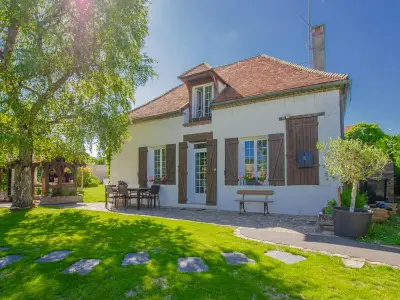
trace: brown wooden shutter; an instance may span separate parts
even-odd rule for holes
[[[138,160],[139,158],[138,165],[138,182],[140,187],[146,187],[147,185],[147,151],[148,153],[147,147],[139,147],[139,151]]]
[[[284,166],[285,164],[284,157],[285,159],[284,152],[284,133],[278,134],[272,134],[268,136],[268,140],[269,172],[269,184],[273,186],[285,186],[285,170]]]
[[[206,188],[206,205],[216,205],[217,199],[217,139],[212,139],[207,141],[207,157]]]
[[[238,138],[228,138],[230,139],[225,139],[225,185],[237,185],[238,183]]]
[[[170,145],[166,145],[166,183],[169,185],[175,185],[176,183],[176,144],[168,144]]]
[[[178,202],[181,204],[186,204],[187,202],[187,151],[188,145],[187,147],[187,142],[180,142],[179,145],[179,167],[178,178],[179,176],[178,183]]]
[[[287,185],[319,185],[319,154],[316,145],[318,141],[318,116],[311,116],[313,117],[295,118],[286,120],[286,142],[287,164]],[[309,168],[298,168],[297,163],[297,157],[298,153],[304,151],[311,151],[313,156],[313,167]]]

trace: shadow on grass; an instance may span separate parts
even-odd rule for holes
[[[220,252],[234,247],[230,245],[219,244],[212,226],[204,225],[210,236],[211,246],[206,238],[208,234],[199,238],[195,232],[187,228],[191,223],[157,220],[148,218],[117,216],[105,213],[87,212],[72,210],[47,210],[47,212],[33,211],[23,211],[1,215],[0,246],[10,246],[9,254],[24,254],[24,259],[0,271],[0,299],[123,299],[125,291],[134,291],[139,298],[164,299],[164,297],[174,299],[264,299],[273,293],[277,294],[281,293],[293,298],[297,298],[303,287],[295,284],[288,285],[270,272],[277,266],[270,264],[262,264],[234,266],[227,265]],[[200,256],[209,267],[209,271],[204,273],[177,273],[177,263],[178,257]],[[102,261],[89,275],[83,276],[76,274],[68,275],[60,272],[74,262],[85,258],[98,258]],[[144,251],[150,253],[151,263],[144,265],[121,267],[121,263],[126,253]],[[34,263],[35,259],[52,251],[63,249],[73,251],[65,260],[55,263]],[[260,253],[247,249],[246,255],[260,261]],[[165,285],[157,283],[160,277]]]

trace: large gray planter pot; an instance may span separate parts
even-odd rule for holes
[[[333,214],[334,234],[338,236],[356,238],[368,235],[369,224],[371,223],[372,216],[372,212],[364,209],[358,209],[356,208],[354,212],[350,212],[348,207],[334,207],[333,210]]]

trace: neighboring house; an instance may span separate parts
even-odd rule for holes
[[[107,165],[88,165],[88,166],[91,170],[92,173],[97,176],[102,183],[106,181],[108,181],[107,169]]]
[[[149,176],[166,176],[166,182],[160,189],[161,206],[207,208],[238,211],[237,190],[245,188],[269,188],[275,191],[270,211],[274,213],[301,214],[316,214],[330,199],[337,199],[338,183],[327,178],[325,169],[321,166],[322,158],[316,148],[316,143],[344,135],[343,123],[350,82],[348,75],[330,73],[308,68],[265,55],[261,55],[226,65],[214,67],[205,62],[187,71],[178,77],[184,83],[131,112],[129,130],[132,139],[124,145],[120,154],[111,161],[111,181],[125,180],[128,184],[146,186]],[[269,186],[243,186],[243,180],[239,180],[237,176],[265,171],[269,174]],[[262,211],[262,204],[252,203],[245,206],[248,211]]]

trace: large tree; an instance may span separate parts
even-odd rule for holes
[[[145,38],[148,33],[148,0],[0,0],[0,142],[0,163],[13,161],[15,168],[13,191],[13,206],[28,207],[32,205],[31,186],[31,165],[33,156],[42,160],[53,158],[60,155],[71,160],[80,160],[86,147],[96,144],[100,155],[104,155],[109,159],[120,147],[127,135],[127,123],[126,114],[130,110],[136,87],[145,83],[147,79],[153,75],[152,60],[142,53]]]

